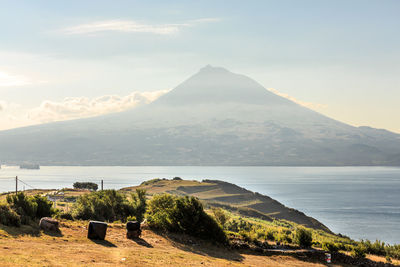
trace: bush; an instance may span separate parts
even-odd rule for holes
[[[324,242],[322,245],[322,249],[330,252],[337,252],[339,250],[338,246],[335,245],[337,244],[330,242]]]
[[[223,229],[225,224],[229,218],[225,212],[220,208],[213,208],[212,211],[215,219],[219,224]]]
[[[7,201],[11,208],[20,216],[22,224],[30,224],[31,220],[38,219],[45,217],[49,217],[56,213],[52,207],[53,203],[46,198],[39,195],[32,196],[28,196],[21,192],[16,195],[7,195]]]
[[[366,252],[372,254],[384,256],[386,255],[385,247],[385,243],[378,240],[377,239],[374,243],[370,243],[372,242],[368,240],[364,241],[363,239],[360,243],[366,248]]]
[[[202,204],[197,198],[185,196],[186,197],[179,197],[168,194],[155,195],[152,200],[149,202],[148,209],[147,219],[150,227],[158,229],[181,233],[183,233],[205,239],[216,241],[222,243],[226,243],[226,236],[222,229],[214,219],[205,212]]]
[[[285,233],[287,232],[282,232],[277,235],[276,240],[281,243],[288,244],[292,243],[293,240],[292,239],[289,234]]]
[[[179,177],[175,177],[171,180],[181,180],[183,179]]]
[[[294,238],[295,243],[302,247],[306,248],[311,247],[312,243],[312,233],[304,228],[298,228],[295,233]]]
[[[270,231],[269,230],[266,234],[266,239],[272,241],[276,240],[275,239],[274,232]]]
[[[6,225],[9,226],[15,226],[19,227],[21,224],[21,219],[19,215],[7,205],[1,204],[0,207],[0,224]]]
[[[146,181],[142,182],[141,185],[150,185],[156,183],[160,181],[162,181],[162,179],[156,178]]]
[[[361,244],[358,244],[360,245],[354,247],[351,253],[352,256],[356,258],[365,258],[367,250],[365,246]]]
[[[55,215],[55,211],[52,206],[53,206],[53,202],[49,201],[46,197],[43,197],[39,195],[35,195],[33,198],[33,201],[37,204],[36,215],[35,217],[39,219],[43,217],[51,217],[54,213]]]
[[[128,216],[127,219],[127,221],[137,221],[136,216]]]
[[[93,191],[97,191],[98,187],[99,186],[95,183],[91,182],[75,182],[73,185],[74,188],[77,189],[88,189]]]
[[[7,195],[7,201],[10,206],[14,211],[20,215],[22,224],[29,224],[36,216],[37,206],[36,202],[33,201],[31,197],[26,196],[23,192],[21,192],[14,195]]]
[[[71,220],[73,220],[73,217],[71,213],[62,213],[58,215],[60,219]]]
[[[132,200],[131,204],[133,207],[136,220],[140,222],[143,220],[147,205],[146,200],[146,190],[142,189],[136,189],[136,192],[132,193],[131,196]]]
[[[77,201],[72,208],[72,215],[74,218],[86,220],[96,220],[107,221],[112,222],[118,220],[125,220],[128,216],[135,215],[133,206],[128,202],[125,196],[115,190],[102,190],[104,191],[94,192],[80,196]]]

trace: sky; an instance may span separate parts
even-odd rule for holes
[[[61,120],[93,116],[125,110],[153,100],[172,89],[207,64],[226,68],[236,73],[247,75],[272,91],[337,120],[356,126],[367,125],[400,133],[400,0],[336,0],[222,1],[217,0],[207,1],[112,1],[92,0],[46,1],[0,0],[0,130]]]

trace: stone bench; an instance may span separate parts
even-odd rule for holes
[[[91,221],[89,222],[88,231],[88,236],[86,236],[90,239],[104,240],[106,235],[107,227],[108,227],[107,223],[96,221]]]

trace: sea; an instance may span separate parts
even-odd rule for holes
[[[15,177],[18,176],[18,190],[35,188],[46,189],[59,189],[72,186],[75,181],[88,181],[98,183],[103,180],[105,189],[118,189],[139,184],[146,180],[154,178],[165,178],[170,179],[177,176],[189,180],[216,179],[233,183],[250,190],[270,196],[289,207],[297,209],[315,218],[327,226],[334,232],[343,234],[357,240],[368,239],[373,241],[377,239],[390,244],[400,244],[400,168],[391,167],[223,167],[174,166],[41,166],[39,170],[20,169],[16,166],[6,166],[2,165],[0,171],[0,192],[15,191]]]

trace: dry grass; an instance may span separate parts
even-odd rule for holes
[[[186,239],[179,241],[175,238],[165,237],[148,230],[143,231],[142,238],[134,241],[126,239],[124,226],[112,224],[107,233],[106,241],[94,242],[86,238],[87,231],[86,226],[88,222],[62,222],[60,235],[51,235],[41,232],[34,228],[25,227],[21,229],[0,226],[0,258],[1,266],[300,266],[325,266],[322,264],[304,261],[291,256],[282,255],[266,256],[254,254],[244,251],[240,252],[215,246],[206,242]]]

